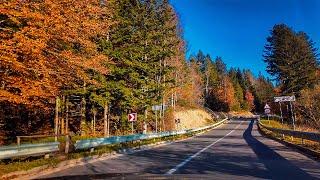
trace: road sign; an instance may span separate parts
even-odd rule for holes
[[[152,111],[160,111],[162,107],[161,103],[160,105],[156,105],[152,106]],[[163,109],[166,110],[167,109],[167,105],[163,105]]]
[[[177,124],[181,122],[179,118],[177,119],[175,119],[175,123]]]
[[[153,106],[152,107],[153,112],[154,111],[158,111],[161,110],[161,105],[155,105]]]
[[[274,97],[274,102],[292,102],[296,100],[295,97],[296,96],[281,96],[279,97]]]
[[[265,114],[270,114],[271,113],[270,109],[265,109]]]
[[[137,121],[137,113],[132,113],[128,114],[128,121],[131,122]]]
[[[267,103],[264,107],[264,109],[271,109],[269,105]]]
[[[270,114],[271,112],[271,110],[269,109],[271,109],[269,105],[267,104],[264,106],[265,114]]]

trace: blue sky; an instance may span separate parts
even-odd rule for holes
[[[251,69],[254,74],[261,72],[266,75],[265,68],[265,64],[262,59],[263,48],[266,42],[266,38],[274,24],[285,23],[297,31],[305,31],[316,43],[317,48],[320,44],[320,0],[171,0],[170,2],[178,12],[184,32],[184,37],[188,44],[187,58],[191,54],[195,54],[200,49],[205,53],[209,53],[212,57],[221,56],[229,67],[237,67]]]

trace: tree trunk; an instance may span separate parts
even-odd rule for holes
[[[86,111],[86,102],[85,97],[82,98],[81,107],[81,122],[80,126],[81,126],[80,128],[81,132],[81,136],[85,135],[85,131],[86,119],[86,115],[85,117]]]
[[[68,108],[69,102],[68,98],[67,97],[66,104],[66,111],[65,122],[66,120],[65,129],[65,133],[68,134],[69,132],[69,127],[68,129],[69,124],[68,120],[69,106]]]
[[[145,112],[145,119],[143,123],[143,134],[146,134],[147,132],[147,123],[146,123],[148,112],[146,107]]]
[[[86,131],[85,133],[86,128],[85,130],[86,124],[86,102],[85,95],[81,95],[84,97],[82,97],[81,106],[81,125],[80,123],[81,136],[85,135]],[[86,90],[86,83],[84,80],[83,89],[85,93]]]
[[[62,109],[61,110],[61,116],[62,114],[61,121],[61,134],[65,134],[64,129],[65,131],[65,126],[64,119],[65,121],[64,117],[65,118],[65,106],[66,108],[65,103],[66,105],[65,100],[65,96],[62,97],[63,106],[64,108]]]
[[[107,117],[108,111],[108,105],[109,104],[105,103],[104,112],[104,137],[108,137],[108,121],[107,123],[108,119],[108,115]]]
[[[174,93],[172,91],[171,98],[171,107],[174,107]]]
[[[6,142],[4,142],[5,136],[5,122],[6,124],[5,119],[5,108],[2,104],[1,102],[0,104],[0,145],[2,145]]]
[[[93,135],[95,136],[96,135],[95,131],[96,121],[96,113],[94,113],[93,116]]]
[[[175,91],[174,97],[175,95],[174,100],[174,111],[176,108],[177,96],[177,92]]]
[[[58,129],[59,112],[59,97],[56,97],[56,101],[55,114],[54,128],[55,130],[55,141],[57,141]]]
[[[107,137],[110,137],[110,120],[109,116],[110,116],[109,110],[108,109],[107,118]]]
[[[209,72],[207,69],[206,76],[206,85],[205,89],[206,95],[205,93],[205,98],[206,100],[208,96],[208,92],[209,80]]]

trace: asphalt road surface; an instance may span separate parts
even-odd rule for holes
[[[119,156],[74,167],[43,176],[37,178],[62,179],[105,179],[109,178],[114,179],[190,179],[283,179],[320,179],[320,164],[306,156],[273,140],[261,136],[257,129],[256,123],[252,120],[230,120],[229,122],[196,137],[147,150]]]

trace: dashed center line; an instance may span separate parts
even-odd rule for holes
[[[165,173],[165,175],[170,175],[177,171],[178,169],[182,167],[190,161],[206,150],[217,143],[222,140],[229,135],[235,131],[243,122],[243,121],[234,128],[236,129],[234,129],[224,136],[217,140],[212,143],[199,151],[186,159],[182,162],[176,166]]]

